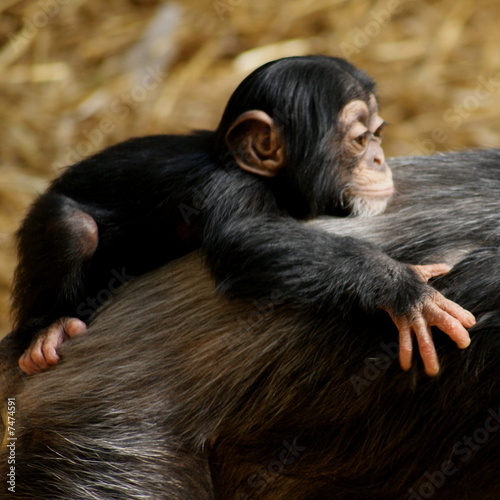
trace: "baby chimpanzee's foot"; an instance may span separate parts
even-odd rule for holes
[[[57,363],[60,358],[57,349],[65,340],[85,332],[87,328],[86,324],[82,321],[76,318],[70,318],[66,317],[60,319],[44,330],[40,331],[33,340],[31,344],[19,359],[19,367],[27,374],[32,374],[46,370],[49,366]]]

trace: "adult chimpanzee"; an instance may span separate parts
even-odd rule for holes
[[[473,316],[426,284],[427,279],[449,271],[447,265],[412,266],[393,260],[376,246],[360,239],[326,234],[298,221],[324,214],[374,215],[383,211],[393,192],[392,176],[384,158],[380,140],[384,121],[379,117],[373,82],[366,75],[344,60],[320,56],[285,58],[260,67],[242,82],[230,99],[217,131],[183,136],[157,136],[134,139],[117,145],[71,167],[36,201],[18,233],[20,261],[15,280],[14,304],[20,340],[27,345],[36,331],[64,318],[39,336],[19,362],[24,370],[31,373],[58,361],[57,347],[65,335],[84,329],[82,322],[64,317],[87,318],[86,300],[109,289],[113,275],[133,276],[144,273],[201,245],[220,290],[234,297],[264,299],[279,291],[285,302],[304,310],[324,311],[360,309],[367,311],[386,310],[400,331],[400,365],[407,370],[411,365],[413,333],[416,337],[427,374],[437,374],[439,367],[429,327],[437,326],[463,348],[471,342],[466,328],[474,324]]]
[[[129,500],[251,500],[367,500],[497,500],[500,487],[500,373],[497,366],[500,358],[500,150],[395,160],[391,163],[398,191],[387,212],[373,219],[332,218],[321,223],[339,235],[362,236],[383,248],[392,257],[418,264],[439,260],[455,265],[451,272],[435,281],[435,287],[477,314],[478,322],[471,330],[472,345],[460,352],[445,335],[435,335],[442,368],[438,377],[425,377],[416,363],[408,373],[397,367],[397,332],[386,315],[359,311],[345,316],[339,312],[322,315],[285,307],[279,294],[272,301],[228,300],[214,292],[214,285],[201,258],[191,255],[129,283],[95,318],[87,334],[62,345],[62,363],[34,377],[22,376],[17,366],[18,350],[8,351],[12,336],[0,344],[0,399],[16,418],[10,426],[15,438],[0,453],[3,498],[66,500],[124,499]],[[14,472],[9,469],[13,453]]]

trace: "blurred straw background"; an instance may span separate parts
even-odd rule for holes
[[[215,127],[229,94],[245,75],[265,61],[285,56],[318,53],[343,56],[365,69],[378,83],[384,118],[392,124],[386,135],[386,152],[390,155],[427,154],[443,150],[500,145],[500,121],[496,110],[500,108],[500,2],[493,0],[445,0],[437,1],[383,0],[193,0],[162,1],[148,0],[0,0],[0,334],[9,331],[8,298],[15,258],[11,237],[29,203],[63,167],[108,145],[132,136]]]

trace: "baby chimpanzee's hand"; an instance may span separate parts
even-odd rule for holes
[[[66,317],[60,319],[51,325],[46,329],[39,332],[30,345],[19,359],[19,367],[27,374],[32,374],[46,370],[50,366],[56,364],[60,359],[57,349],[65,340],[85,332],[87,328],[86,324],[82,321],[76,318],[70,318]]]
[[[439,363],[431,332],[431,326],[437,327],[455,341],[459,348],[466,348],[470,343],[470,337],[466,328],[472,327],[475,323],[475,318],[471,313],[455,303],[447,299],[437,291],[431,289],[429,294],[422,303],[414,306],[407,316],[395,316],[388,311],[399,332],[400,348],[399,357],[401,367],[405,370],[410,369],[412,362],[412,340],[414,335],[417,339],[418,347],[424,366],[425,372],[432,377],[439,372]],[[445,274],[452,268],[445,264],[433,264],[429,265],[411,266],[423,281],[427,282],[431,278]]]

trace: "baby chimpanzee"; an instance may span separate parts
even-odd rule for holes
[[[411,366],[412,338],[415,334],[427,374],[437,374],[439,366],[429,327],[438,326],[463,349],[471,342],[466,327],[473,326],[475,317],[431,288],[425,281],[450,270],[445,264],[411,266],[394,260],[373,245],[355,238],[332,235],[304,225],[302,221],[322,214],[371,216],[383,212],[393,192],[392,177],[381,146],[382,121],[374,93],[374,83],[364,73],[342,59],[320,56],[283,58],[260,67],[242,82],[230,99],[217,130],[184,136],[162,135],[134,139],[118,144],[72,166],[34,203],[18,233],[19,264],[15,276],[14,305],[19,346],[27,349],[20,360],[21,369],[30,374],[58,361],[57,347],[65,338],[85,331],[92,299],[112,292],[120,282],[150,270],[201,246],[220,290],[233,297],[263,299],[278,291],[288,305],[325,314],[334,309],[347,312],[357,307],[369,312],[381,309],[388,312],[400,332],[400,362],[404,370]]]

